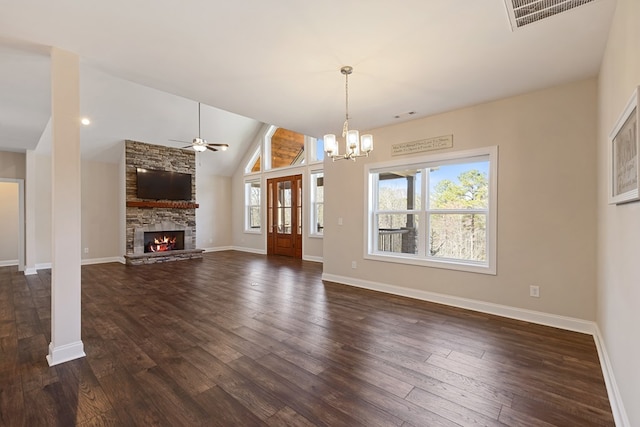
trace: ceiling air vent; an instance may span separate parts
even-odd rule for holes
[[[512,29],[515,30],[524,26],[567,11],[574,8],[591,2],[595,0],[505,0],[505,2],[511,23]]]

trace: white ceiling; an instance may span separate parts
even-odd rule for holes
[[[239,2],[213,0],[138,0],[85,1],[67,0],[0,0],[0,150],[20,151],[30,149],[47,150],[47,125],[50,115],[48,46],[54,46],[77,53],[81,58],[81,109],[94,123],[81,131],[83,157],[112,162],[119,154],[118,144],[125,138],[166,145],[169,138],[190,141],[197,133],[197,102],[202,101],[202,136],[211,142],[228,142],[232,147],[226,152],[204,152],[200,158],[214,172],[230,176],[263,123],[270,123],[313,136],[340,132],[344,114],[344,78],[338,70],[345,64],[355,67],[350,82],[351,127],[366,130],[409,119],[407,112],[416,111],[412,119],[597,75],[602,57],[616,0],[599,0],[512,32],[503,0],[326,0],[319,2],[292,0],[246,0]]]

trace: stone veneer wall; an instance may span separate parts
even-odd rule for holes
[[[192,201],[195,201],[196,175],[195,153],[186,150],[154,145],[135,141],[125,140],[126,187],[126,201],[142,201],[137,196],[136,171],[137,167],[151,169],[187,173],[192,175]],[[130,255],[134,254],[134,239],[136,231],[140,232],[141,229],[151,230],[155,229],[161,224],[172,224],[172,229],[185,230],[185,249],[195,249],[196,229],[195,208],[186,209],[180,208],[143,208],[126,206],[126,253]]]

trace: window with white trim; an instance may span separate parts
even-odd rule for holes
[[[258,173],[261,171],[261,158],[260,151],[261,147],[259,145],[255,150],[253,154],[250,159],[246,165],[244,170],[245,174]]]
[[[324,223],[324,182],[323,171],[316,171],[311,173],[310,177],[311,185],[311,195],[310,199],[311,203],[311,207],[310,211],[311,215],[310,222],[311,227],[309,235],[318,237],[323,235]]]
[[[257,233],[261,231],[261,185],[260,180],[245,181],[245,231],[250,232],[255,232]]]
[[[314,137],[308,137],[309,152],[310,158],[310,162],[323,162],[325,154],[324,149],[324,143],[322,139],[312,138]]]
[[[428,156],[367,167],[369,194],[367,217],[368,221],[368,245],[366,258],[483,273],[495,274],[496,256],[496,232],[497,146],[484,149]]]

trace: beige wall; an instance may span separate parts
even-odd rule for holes
[[[636,0],[618,0],[599,79],[599,92],[600,102],[598,140],[598,297],[597,321],[601,331],[626,412],[632,427],[640,424],[640,368],[638,361],[640,350],[640,335],[637,330],[640,323],[640,271],[638,267],[638,256],[640,252],[640,202],[617,206],[607,204],[608,160],[607,149],[609,145],[608,135],[634,89],[640,84],[640,3]]]
[[[211,249],[228,247],[232,244],[231,219],[231,178],[222,176],[210,175],[203,173],[196,166],[196,202],[200,205],[196,212],[196,247],[203,249]]]
[[[81,238],[82,248],[89,248],[89,253],[82,253],[82,259],[91,259],[112,258],[122,256],[120,249],[120,218],[121,212],[119,186],[122,182],[119,176],[119,165],[115,164],[83,161],[81,167],[82,180],[81,187],[82,196],[81,207]],[[35,156],[37,186],[36,191],[35,223],[36,245],[36,265],[51,264],[51,157],[42,155]]]
[[[19,217],[19,205],[18,201],[19,195],[19,186],[17,182],[0,182],[0,238],[2,242],[0,245],[0,265],[10,265],[6,262],[17,265],[18,255],[18,243],[19,235],[18,231]]]
[[[119,176],[120,169],[118,164],[83,161],[81,167],[82,180],[81,185],[81,217],[82,224],[81,229],[82,259],[97,259],[118,257],[123,255],[120,251],[120,195],[119,186],[122,181]],[[87,248],[89,253],[84,253]]]
[[[0,151],[0,178],[21,179],[25,179],[25,154],[23,153],[8,152]]]
[[[596,80],[590,79],[409,122],[373,130],[376,145],[371,157],[357,162],[325,162],[325,206],[324,273],[369,282],[443,294],[587,320],[595,320],[595,187],[596,145]],[[411,141],[453,133],[454,145],[452,151],[497,145],[499,149],[498,180],[498,252],[496,276],[364,260],[364,164],[390,160],[391,144]],[[529,298],[529,287],[532,283],[540,286],[540,298]],[[351,261],[357,261],[357,269],[351,269]],[[343,226],[338,226],[338,218],[343,218]]]

